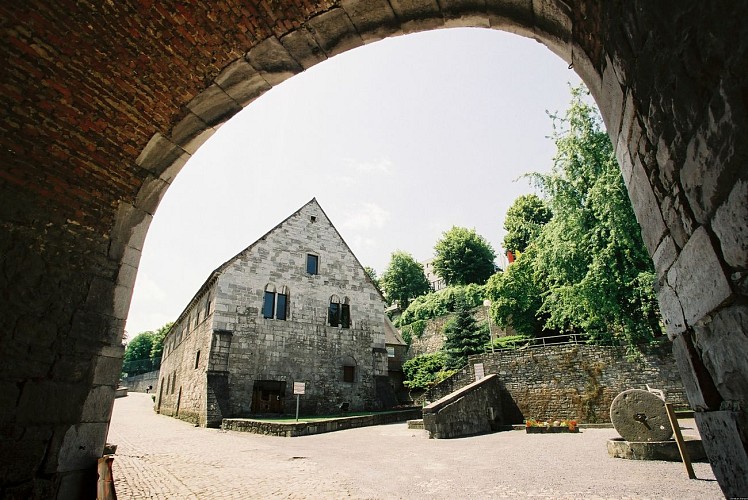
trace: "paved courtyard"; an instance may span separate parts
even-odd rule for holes
[[[163,498],[168,499],[237,499],[260,498],[320,499],[351,498],[389,499],[408,498],[477,498],[630,499],[659,498],[707,500],[723,497],[708,463],[693,464],[698,480],[689,480],[681,463],[631,461],[607,457],[606,441],[617,434],[613,429],[584,429],[578,434],[528,435],[517,430],[454,440],[429,440],[425,431],[408,430],[405,424],[371,427],[297,438],[280,438],[194,427],[190,424],[153,413],[150,394],[132,393],[128,397],[116,399],[108,441],[119,446],[112,468],[119,499]],[[692,421],[681,421],[685,434],[696,434]]]

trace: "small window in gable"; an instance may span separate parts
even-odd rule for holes
[[[317,275],[319,271],[318,269],[319,259],[317,255],[307,254],[306,270],[308,274]]]

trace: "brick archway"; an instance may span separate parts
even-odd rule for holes
[[[748,8],[689,1],[673,7],[645,4],[612,5],[580,0],[377,0],[246,2],[225,0],[184,6],[181,2],[145,2],[135,5],[54,5],[36,0],[1,8],[3,21],[2,134],[0,268],[4,328],[0,343],[6,361],[0,369],[3,403],[3,471],[0,492],[7,496],[74,497],[93,484],[91,466],[104,444],[122,352],[120,342],[145,235],[158,202],[187,159],[225,121],[271,87],[325,59],[365,43],[409,32],[457,26],[473,26],[506,30],[535,38],[572,65],[593,92],[611,136],[644,237],[657,269],[662,310],[687,389],[723,491],[733,496],[746,495],[748,420],[744,409],[748,398],[748,304],[746,297],[748,195],[746,82],[748,27],[742,22]]]

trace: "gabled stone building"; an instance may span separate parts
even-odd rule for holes
[[[336,413],[341,403],[348,403],[351,410],[378,409],[392,397],[388,376],[383,298],[316,200],[313,199],[254,243],[214,271],[199,289],[166,336],[156,398],[156,411],[207,426],[218,426],[223,418],[262,414],[294,413],[295,409],[294,382],[305,382],[305,393],[300,400],[302,415]]]

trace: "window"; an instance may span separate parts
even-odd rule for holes
[[[196,370],[199,366],[200,356],[200,350],[198,350],[196,354],[195,365],[194,369],[195,368]]]
[[[288,288],[284,286],[281,291],[277,296],[276,319],[281,320],[287,320],[288,292]]]
[[[328,319],[329,325],[335,327],[340,324],[340,299],[334,294],[330,299],[328,314]]]
[[[274,285],[268,284],[265,291],[262,310],[264,318],[269,319],[287,320],[289,290],[287,286],[283,286],[280,293],[276,293]]]
[[[343,381],[346,382],[351,383],[355,382],[355,366],[343,366]]]
[[[206,297],[204,313],[204,318],[207,318],[210,312],[210,309],[211,299],[210,295],[207,295]]]
[[[306,269],[308,274],[317,275],[318,273],[318,261],[319,259],[317,255],[307,254],[307,260]]]
[[[333,295],[330,299],[330,302],[328,314],[328,319],[329,325],[334,327],[339,326],[346,329],[350,328],[350,322],[351,324],[349,299],[345,297],[342,303],[337,295]]]
[[[392,346],[388,346],[386,347],[388,358],[394,358],[395,356],[395,348]]]
[[[341,305],[341,326],[346,329],[350,328],[350,310],[349,299],[346,297]]]
[[[270,319],[274,318],[275,310],[275,291],[270,291],[266,290],[264,295],[263,310],[263,318]]]

